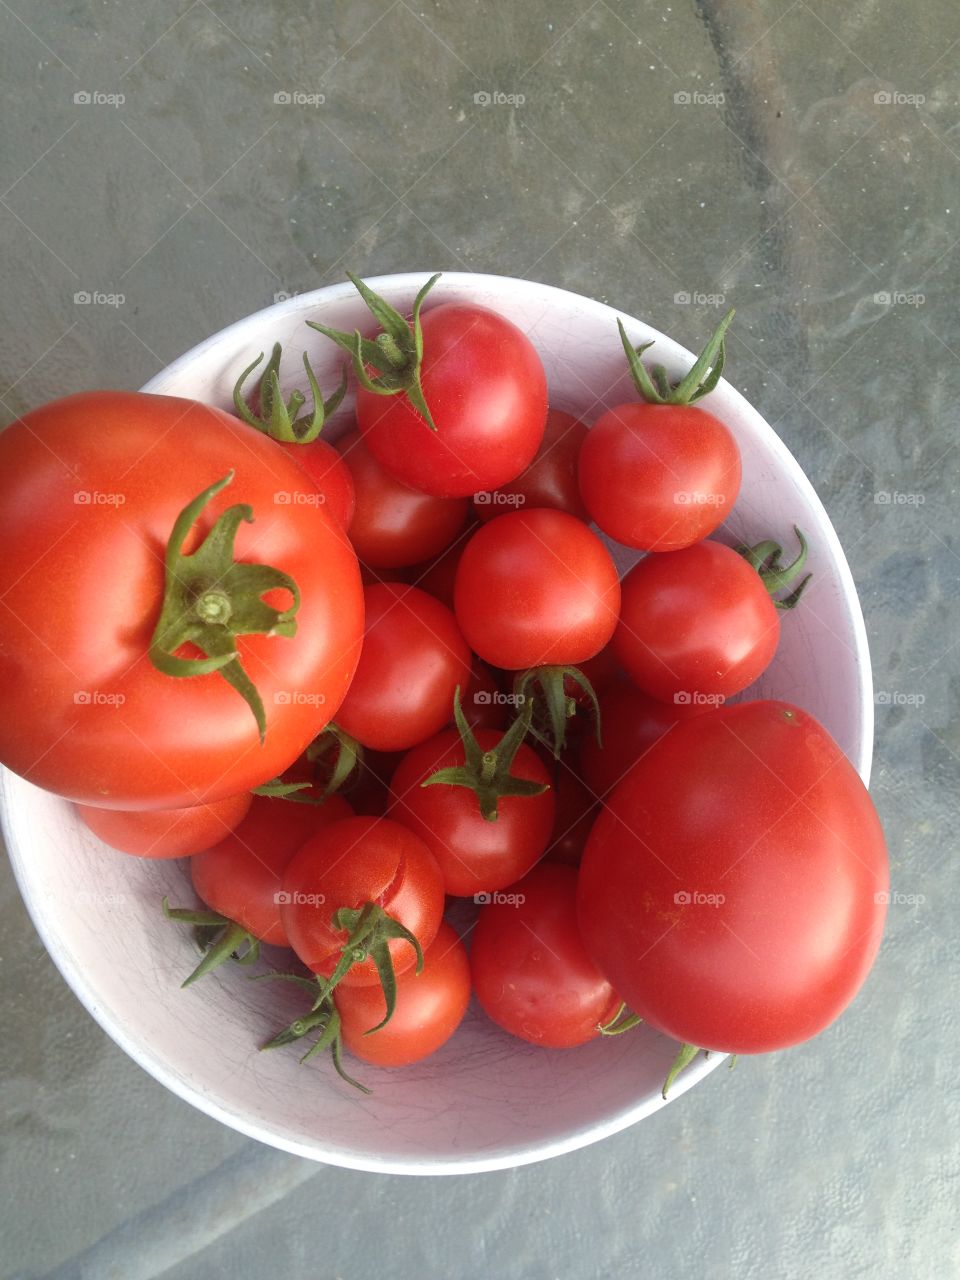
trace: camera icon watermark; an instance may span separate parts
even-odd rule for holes
[[[511,508],[518,508],[526,504],[526,498],[524,494],[495,491],[477,491],[473,496],[473,501],[478,505]]]
[[[507,93],[497,90],[492,91],[478,91],[473,94],[473,103],[478,106],[498,106],[502,105],[513,106],[523,106],[527,100],[525,95],[521,93]]]
[[[691,106],[705,106],[716,107],[723,106],[725,102],[725,94],[721,91],[707,93],[696,90],[681,90],[672,94],[674,105]]]
[[[276,505],[293,506],[323,506],[326,501],[326,495],[317,491],[310,492],[304,491],[276,491],[273,500]]]
[[[296,890],[291,891],[283,890],[277,890],[273,896],[274,904],[282,906],[286,905],[307,906],[318,907],[324,905],[326,900],[325,895],[317,893],[307,893]]]
[[[674,694],[674,704],[680,706],[708,706],[715,707],[723,705],[725,701],[725,695],[716,693],[706,693],[699,691],[679,691]]]
[[[107,306],[116,308],[124,305],[126,299],[124,294],[120,293],[81,290],[74,293],[73,300],[75,305],[92,305]]]
[[[926,897],[923,893],[911,894],[905,894],[898,891],[881,891],[874,894],[874,902],[878,905],[905,905],[912,906],[921,905],[926,902]]]
[[[97,90],[91,91],[84,90],[73,93],[73,105],[80,105],[109,106],[118,108],[126,102],[126,95],[122,93],[110,93]]]
[[[324,694],[300,691],[279,690],[274,693],[273,699],[274,705],[283,706],[293,705],[297,706],[302,705],[319,707],[324,705],[326,700]]]
[[[695,890],[680,890],[675,893],[673,900],[675,905],[686,906],[694,905],[721,906],[727,900],[723,893],[706,893]]]
[[[273,93],[273,101],[275,105],[289,105],[315,108],[326,104],[326,96],[322,93],[308,93],[298,90],[288,91],[284,90]]]
[[[920,707],[925,704],[926,698],[923,693],[894,690],[876,690],[874,697],[876,706],[893,706]]]
[[[926,103],[926,95],[919,93],[905,93],[895,90],[882,90],[874,93],[873,100],[876,105],[897,105],[920,106]]]
[[[500,905],[515,906],[522,905],[525,901],[525,895],[521,893],[497,891],[476,893],[473,897],[474,903],[478,905]]]
[[[915,291],[885,290],[874,292],[873,297],[874,303],[879,306],[905,306],[917,308],[925,305],[926,298],[924,293]]]
[[[925,504],[925,494],[918,492],[903,492],[895,490],[893,491],[878,491],[874,493],[873,498],[874,504],[880,506],[920,506]]]
[[[80,490],[74,492],[73,501],[75,505],[84,506],[111,506],[120,507],[126,503],[126,495],[121,493],[112,493],[97,491]]]
[[[673,296],[674,305],[692,305],[718,307],[726,305],[726,297],[725,293],[679,290]]]
[[[727,500],[727,495],[719,493],[708,493],[697,491],[679,491],[674,493],[673,498],[675,504],[689,506],[723,506]]]

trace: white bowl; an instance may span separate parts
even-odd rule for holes
[[[677,1045],[647,1028],[569,1051],[540,1050],[501,1033],[474,1007],[453,1040],[428,1062],[393,1073],[356,1064],[356,1071],[375,1091],[363,1097],[340,1082],[324,1058],[301,1068],[294,1050],[256,1051],[267,1034],[295,1015],[297,994],[281,983],[250,983],[235,965],[183,992],[178,984],[196,960],[188,935],[162,919],[159,903],[165,892],[175,904],[193,901],[185,863],[146,862],[109,851],[77,822],[69,805],[5,771],[2,780],[3,820],[13,868],[34,923],[59,970],[95,1019],[126,1052],[168,1088],[207,1114],[259,1140],[306,1157],[352,1168],[413,1174],[460,1173],[511,1167],[573,1150],[625,1128],[664,1106],[659,1090]],[[814,578],[798,611],[785,617],[779,653],[755,693],[796,702],[823,721],[867,781],[872,747],[873,706],[867,641],[853,581],[835,532],[808,479],[773,430],[728,383],[722,382],[709,398],[709,408],[733,430],[743,454],[743,491],[725,533],[748,542],[773,535],[791,546],[794,522],[808,535]],[[553,404],[594,420],[603,407],[634,397],[611,307],[554,287],[503,277],[447,272],[430,294],[429,304],[466,300],[496,309],[526,331],[544,359]],[[349,330],[369,323],[368,313],[352,286],[344,283],[297,296],[242,320],[196,347],[151,380],[143,390],[192,397],[229,409],[234,378],[256,354],[278,340],[284,343],[284,384],[304,385],[300,354],[307,348],[324,388],[333,389],[342,355],[303,323],[309,317]],[[691,354],[644,323],[622,316],[633,343],[656,340],[655,353],[673,376],[689,368]],[[376,278],[369,283],[401,311],[409,308],[425,273]],[[678,1079],[669,1100],[675,1102],[723,1061],[701,1057]],[[336,417],[341,429],[350,405]]]

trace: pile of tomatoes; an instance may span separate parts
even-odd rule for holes
[[[799,529],[793,562],[775,539],[737,548],[711,538],[735,505],[742,477],[739,450],[728,428],[699,404],[721,377],[727,316],[679,383],[619,335],[637,394],[587,426],[549,403],[544,369],[528,337],[504,317],[465,302],[423,307],[436,276],[404,317],[352,276],[377,325],[366,337],[311,324],[347,354],[341,385],[326,399],[305,354],[306,394],[282,390],[279,345],[238,378],[232,414],[189,400],[121,392],[83,393],[30,412],[0,435],[0,602],[0,760],[26,778],[75,802],[81,819],[111,847],[144,858],[186,858],[200,907],[163,907],[194,930],[202,955],[186,986],[230,959],[251,962],[272,946],[273,972],[303,989],[304,1013],[264,1046],[306,1045],[305,1058],[327,1049],[344,1078],[342,1050],[375,1065],[400,1066],[431,1054],[454,1034],[472,996],[504,1031],[545,1048],[566,1048],[645,1023],[683,1042],[677,1070],[700,1049],[757,1054],[813,1037],[839,1015],[860,988],[881,942],[888,865],[880,824],[858,775],[824,728],[800,708],[764,699],[726,701],[755,682],[775,656],[783,612],[801,602],[807,546]],[[355,422],[331,444],[321,432],[342,401],[350,367],[356,384]],[[467,947],[443,914],[453,898],[478,904]],[[621,581],[609,548],[615,542],[643,554]]]

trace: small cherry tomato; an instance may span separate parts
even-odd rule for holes
[[[470,967],[466,951],[456,932],[446,922],[442,922],[433,941],[425,950],[422,970],[408,969],[397,977],[396,1005],[388,1022],[380,1027],[386,1013],[386,1003],[382,990],[378,986],[355,987],[339,986],[333,995],[341,1020],[340,1029],[344,1046],[357,1058],[377,1066],[390,1067],[409,1065],[428,1057],[450,1039],[462,1020],[470,998]]]
[[[494,491],[475,495],[473,503],[475,514],[483,523],[515,509],[549,508],[564,511],[582,520],[588,520],[589,516],[581,497],[578,482],[578,463],[580,450],[589,429],[570,414],[558,409],[549,409],[543,438],[535,458],[516,479]]]
[[[356,674],[338,713],[337,724],[364,746],[387,752],[407,749],[438,731],[450,718],[456,687],[466,688],[470,680],[471,653],[450,610],[420,589],[398,584],[381,584],[368,587],[364,591],[366,616],[364,641]]]
[[[571,867],[544,862],[505,892],[496,895],[481,910],[471,941],[471,973],[478,1000],[489,1017],[506,1031],[533,1044],[553,1048],[572,1047],[593,1039],[618,1011],[621,1001],[587,954],[578,928],[576,904],[577,871]]]

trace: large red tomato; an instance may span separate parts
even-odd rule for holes
[[[782,1049],[816,1035],[840,1015],[862,985],[879,948],[888,894],[888,861],[880,822],[859,776],[825,729],[804,711],[781,702],[755,701],[713,711],[678,724],[642,757],[606,800],[586,845],[578,889],[579,921],[587,950],[631,1010],[652,1026],[687,1044],[739,1054]]]
[[[148,810],[140,811],[104,809],[83,805],[76,805],[77,814],[87,827],[110,847],[140,857],[162,859],[189,856],[209,848],[237,827],[248,814],[253,796],[245,792],[208,804],[169,810]]]
[[[84,803],[113,808],[172,808],[212,801],[249,789],[282,772],[336,712],[354,673],[362,635],[362,600],[357,559],[299,468],[271,441],[230,415],[192,401],[137,393],[83,393],[45,406],[10,425],[0,438],[0,760],[30,781]],[[183,509],[233,471],[233,480],[205,504],[185,545],[192,554],[227,509],[248,503],[252,522],[239,521],[234,560],[279,569],[300,588],[295,634],[240,634],[235,645],[242,667],[259,692],[266,720],[262,745],[252,708],[220,672],[177,678],[159,671],[148,656],[164,599],[164,551]],[[191,607],[213,609],[219,622],[207,624],[231,648],[224,588],[238,591],[249,583],[245,614],[267,612],[252,599],[262,577],[233,570],[229,581],[218,573],[210,590],[198,579],[187,592]],[[281,611],[291,607],[292,593],[272,588],[266,602]],[[198,651],[181,646],[176,657],[200,657]]]

